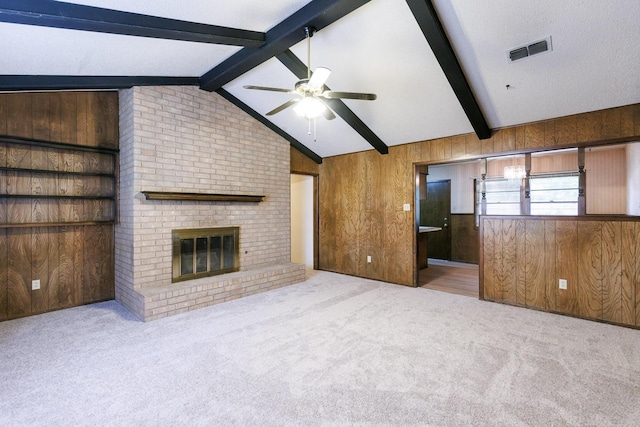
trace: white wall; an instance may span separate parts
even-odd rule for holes
[[[473,162],[455,163],[444,165],[439,165],[429,166],[428,171],[427,182],[451,179],[451,214],[470,214],[474,213],[474,179],[480,175],[480,161]]]
[[[631,215],[640,216],[640,166],[640,143],[627,144],[627,204],[628,214]]]
[[[303,175],[291,174],[291,262],[304,264],[313,269],[313,181],[313,177]]]

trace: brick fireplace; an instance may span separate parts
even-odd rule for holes
[[[142,320],[148,321],[295,283],[305,279],[305,266],[290,263],[290,199],[289,144],[271,131],[215,93],[207,93],[197,87],[137,87],[120,92],[120,142],[119,223],[115,229],[116,299]],[[176,282],[172,282],[172,230],[237,227],[240,231],[238,243],[239,271]],[[150,200],[144,195],[148,192],[165,192],[192,194],[264,195],[260,202],[189,200]]]

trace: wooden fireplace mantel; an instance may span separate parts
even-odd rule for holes
[[[146,191],[140,192],[145,196],[146,200],[161,200],[184,201],[217,202],[239,202],[254,203],[263,202],[265,195],[247,195],[225,194],[190,193],[182,192],[168,192]]]

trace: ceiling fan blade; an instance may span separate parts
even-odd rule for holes
[[[328,108],[327,108],[323,111],[323,115],[326,120],[332,120],[336,118],[335,114]]]
[[[328,91],[324,91],[320,96],[330,99],[339,99],[341,98],[346,99],[369,100],[373,100],[377,99],[377,94],[361,93],[350,92]]]
[[[327,80],[330,74],[331,74],[331,70],[327,68],[323,67],[317,67],[313,73],[308,83],[308,85],[311,89],[316,90],[320,89],[324,84]]]
[[[325,106],[325,108],[322,113],[322,114],[326,120],[332,120],[336,118],[335,114],[332,111],[329,106],[325,101],[320,98],[315,98],[322,102]]]
[[[279,92],[290,93],[294,93],[296,92],[289,89],[278,88],[259,86],[250,85],[246,85],[242,88],[248,89],[259,90],[268,91]]]
[[[270,111],[266,113],[266,116],[270,116],[276,114],[285,109],[295,104],[300,101],[301,98],[295,98],[290,100]]]

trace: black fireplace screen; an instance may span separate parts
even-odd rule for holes
[[[228,227],[224,228],[172,230],[173,254],[172,282],[174,282],[231,272],[239,270],[239,227]]]

